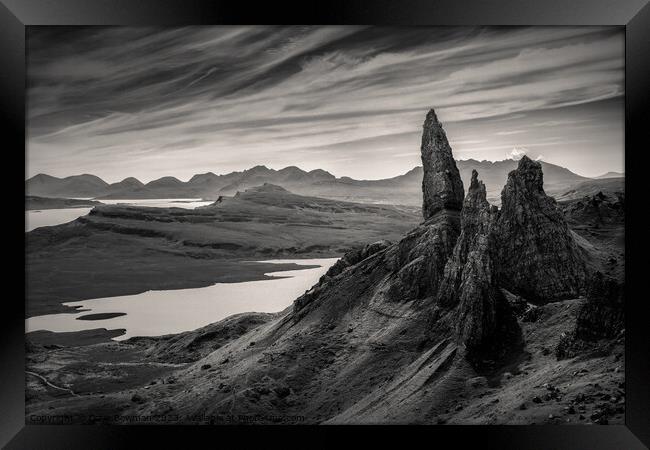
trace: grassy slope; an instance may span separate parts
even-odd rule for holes
[[[218,282],[231,282],[263,279],[265,271],[295,269],[294,265],[283,266],[246,262],[259,259],[338,256],[355,246],[383,239],[396,239],[420,221],[419,208],[367,205],[300,196],[268,186],[223,201],[213,206],[192,210],[177,208],[154,208],[119,206],[99,206],[88,215],[68,224],[37,229],[27,234],[27,316],[68,311],[61,302],[111,296],[133,294],[152,289],[174,289],[206,286]]]
[[[63,198],[52,198],[33,196],[25,196],[25,210],[38,210],[57,209],[70,208],[91,207],[101,205],[101,202],[92,200],[82,200]]]

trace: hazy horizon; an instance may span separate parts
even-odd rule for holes
[[[456,158],[497,161],[525,155],[567,168],[580,176],[595,177],[610,171],[624,172],[624,33],[621,27],[432,27],[398,28],[343,26],[308,27],[296,26],[198,26],[182,28],[98,27],[28,27],[28,63],[27,179],[39,173],[62,177],[90,172],[110,183],[132,176],[146,183],[166,175],[185,180],[200,172],[228,173],[262,165],[275,169],[294,165],[304,170],[324,169],[336,176],[367,180],[396,177],[419,165],[421,129],[427,109],[434,107],[445,128]]]
[[[135,178],[144,183],[144,184],[161,178],[170,176],[176,178],[180,181],[187,182],[195,175],[210,173],[210,172],[216,175],[224,175],[234,172],[219,172],[211,170],[207,170],[203,172],[198,172],[186,178],[178,177],[172,174],[164,175],[161,177],[144,180],[134,176],[124,176],[123,178],[111,180],[100,177],[109,184],[119,182],[129,178]],[[306,172],[311,172],[297,165],[280,167],[270,167],[261,163],[258,166],[263,166],[269,169],[278,171],[290,167],[296,167]],[[99,176],[94,173],[87,172],[85,173],[77,173],[55,177],[63,179],[71,176],[90,175]],[[491,161],[491,160],[476,160],[481,162],[487,161],[493,163],[508,161],[518,161],[518,159],[508,158],[509,159]],[[421,168],[423,164],[419,164],[406,171],[406,172],[395,175],[395,177],[402,175],[416,168]],[[26,178],[26,181],[38,175],[53,175],[41,172]],[[608,171],[595,176],[605,175],[609,172],[615,172],[624,174],[624,171]],[[346,175],[341,175],[327,171],[331,174],[338,178],[346,177]],[[369,178],[365,179],[356,179],[360,181],[369,180],[378,180],[381,178]],[[456,159],[456,161],[464,161],[475,160],[477,159],[471,158],[466,159]],[[254,166],[238,171],[241,172],[251,169],[256,166]],[[575,174],[591,178],[584,175],[571,171]],[[542,162],[553,164],[548,161],[544,161]]]

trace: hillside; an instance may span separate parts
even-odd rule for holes
[[[296,195],[278,186],[264,185],[197,209],[136,207],[120,205],[103,205],[95,207],[89,214],[67,224],[34,230],[27,234],[28,316],[68,310],[60,303],[72,300],[139,293],[149,289],[167,289],[205,286],[220,281],[239,281],[265,278],[262,274],[269,271],[269,265],[246,263],[241,260],[269,259],[284,257],[325,257],[338,256],[358,245],[384,239],[394,239],[419,222],[419,208],[361,204]]]
[[[603,192],[615,194],[625,192],[625,178],[604,178],[606,179],[589,180],[578,183],[563,191],[561,191],[554,197],[559,201],[578,199],[587,196],[591,196],[595,195],[599,192]]]

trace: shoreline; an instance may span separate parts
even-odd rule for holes
[[[35,305],[30,308],[30,295],[28,290],[26,295],[28,308],[25,315],[25,319],[44,315],[62,313],[75,314],[80,312],[79,306],[73,307],[64,304],[74,302],[92,300],[100,298],[117,297],[132,295],[138,295],[148,291],[164,291],[201,288],[208,287],[220,283],[237,283],[255,281],[274,280],[280,277],[269,276],[265,274],[293,270],[304,270],[319,267],[315,265],[303,265],[292,263],[270,263],[262,261],[254,261],[249,258],[241,259],[233,259],[211,260],[212,264],[208,267],[196,268],[210,270],[211,274],[209,278],[195,279],[179,276],[174,279],[162,279],[146,281],[130,286],[123,285],[107,286],[92,291],[92,295],[79,295],[79,292],[70,292],[66,298],[59,301],[50,301],[43,305]],[[317,259],[340,258],[341,254],[287,255],[287,258],[275,258],[296,260],[303,259]]]
[[[138,299],[127,299],[129,303],[120,302],[120,296],[89,299],[90,300],[106,300],[110,303],[111,299],[115,298],[117,302],[113,307],[106,307],[107,303],[103,301],[98,305],[93,306],[88,304],[76,305],[62,304],[63,307],[72,308],[77,317],[71,317],[76,321],[87,322],[89,327],[94,326],[90,323],[97,321],[103,321],[94,328],[79,329],[73,324],[66,326],[70,319],[64,319],[63,325],[50,329],[42,327],[42,319],[33,323],[32,329],[28,331],[30,319],[49,316],[49,314],[33,316],[26,319],[26,338],[40,332],[41,338],[46,334],[45,342],[56,341],[58,336],[66,336],[70,339],[65,339],[66,345],[78,345],[74,333],[84,333],[93,330],[104,330],[97,332],[102,335],[101,341],[108,341],[125,334],[129,334],[128,329],[137,334],[138,325],[137,312],[129,309],[130,302],[137,302]],[[288,271],[294,271],[299,272],[316,269],[327,268],[339,258],[334,257],[316,261],[312,258],[295,258],[284,260],[240,261],[244,264],[255,264],[264,269],[263,276],[255,280],[249,280],[238,282],[233,281],[234,284],[252,281],[276,281],[297,276],[282,275]],[[261,305],[247,305],[252,309],[234,312],[226,310],[226,314],[222,317],[215,317],[213,323],[238,314],[275,313],[279,311],[272,311]],[[152,335],[144,334],[143,337],[158,337],[166,335],[194,331],[202,326],[178,331],[164,331],[164,326],[160,334]],[[129,315],[136,312],[136,316],[126,322],[122,321],[111,325],[107,320]],[[217,282],[204,287],[194,288],[180,288],[180,290],[209,288],[221,283]],[[305,291],[309,289],[312,283],[310,282],[304,286]],[[178,289],[162,290],[167,294]],[[123,330],[119,335],[113,335],[118,329]],[[290,306],[295,299],[291,296],[286,299],[291,300]],[[191,306],[192,296],[186,299]],[[130,322],[131,326],[124,326]],[[172,309],[180,305],[172,306]],[[152,307],[148,304],[147,309]],[[300,262],[305,259],[305,263]]]

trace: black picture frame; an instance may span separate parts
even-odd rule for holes
[[[25,208],[16,188],[24,184],[24,172],[17,169],[25,160],[25,27],[32,25],[157,25],[166,26],[192,24],[367,24],[411,26],[438,25],[614,25],[625,27],[626,43],[625,157],[627,202],[626,217],[626,411],[625,426],[441,426],[419,427],[372,427],[371,433],[377,438],[404,434],[413,442],[414,436],[442,448],[449,448],[444,442],[453,442],[454,448],[545,449],[643,449],[650,445],[650,328],[646,324],[646,299],[642,294],[642,277],[634,275],[642,270],[647,231],[644,220],[635,222],[633,209],[644,204],[643,193],[643,155],[647,150],[647,124],[650,118],[650,7],[647,0],[508,0],[481,1],[457,0],[366,1],[356,0],[252,3],[246,0],[0,0],[0,121],[5,127],[3,143],[5,153],[16,157],[3,177],[11,199],[8,208],[12,217],[20,217],[18,207]],[[204,438],[216,445],[229,435],[237,434],[241,446],[252,437],[272,439],[288,429],[280,427],[256,427],[253,433],[232,427],[24,425],[24,304],[17,299],[24,294],[24,223],[6,224],[5,239],[14,246],[5,259],[14,293],[4,296],[0,345],[0,445],[10,448],[122,448],[146,434],[148,446],[188,446],[195,438]],[[309,427],[309,442],[296,438],[305,445],[315,442],[324,444],[331,435],[358,431],[360,427]]]

